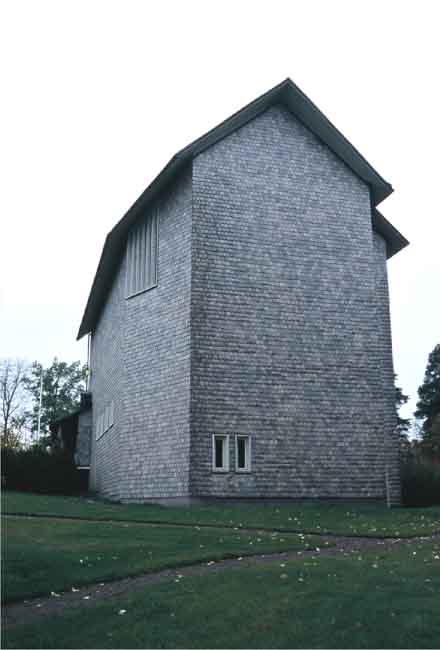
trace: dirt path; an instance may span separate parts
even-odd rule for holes
[[[162,570],[152,573],[117,580],[106,583],[102,582],[82,587],[74,592],[62,592],[57,596],[34,598],[20,602],[2,606],[2,625],[9,626],[34,622],[50,617],[60,615],[75,608],[92,607],[99,602],[140,591],[147,586],[191,576],[207,575],[228,569],[249,568],[264,564],[301,559],[307,556],[324,557],[343,555],[347,556],[364,550],[390,551],[399,546],[427,542],[440,539],[440,533],[426,537],[385,539],[381,538],[315,535],[317,544],[316,549],[297,551],[289,551],[270,554],[248,556],[238,559],[229,559],[215,562],[205,561],[184,567]],[[334,545],[330,547],[321,547],[327,541]]]

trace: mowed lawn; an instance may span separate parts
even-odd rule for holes
[[[384,503],[345,503],[287,502],[280,505],[242,503],[238,505],[211,504],[186,507],[165,507],[153,504],[137,505],[122,505],[91,499],[75,497],[49,496],[3,491],[2,496],[2,513],[25,513],[83,517],[102,520],[108,519],[167,523],[261,528],[316,533],[328,533],[357,536],[391,536],[402,537],[431,534],[440,531],[440,507],[420,508],[397,508],[389,510]]]
[[[309,557],[290,561],[230,570],[156,585],[128,597],[114,599],[80,611],[75,610],[59,618],[46,619],[40,623],[4,630],[3,647],[11,648],[438,648],[440,639],[440,543],[412,544],[387,553],[354,553],[347,557]]]
[[[308,537],[295,534],[271,534],[265,531],[249,533],[231,529],[201,528],[197,525],[189,527],[101,521],[77,521],[58,519],[2,516],[2,598],[4,602],[71,589],[82,585],[180,566],[202,561],[280,551],[308,549],[311,543]]]

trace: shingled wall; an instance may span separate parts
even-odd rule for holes
[[[92,444],[91,488],[110,498],[125,501],[141,501],[146,499],[172,497],[188,493],[189,465],[190,324],[191,234],[191,175],[189,169],[154,207],[159,210],[158,257],[158,282],[156,287],[127,299],[125,277],[127,260],[124,256],[92,339],[91,354],[94,433]],[[114,424],[96,441],[97,418],[113,400],[114,404]],[[140,219],[149,217],[147,211]]]
[[[373,245],[369,189],[349,168],[284,108],[275,106],[197,157],[193,164],[193,230],[191,412],[192,435],[190,484],[193,495],[282,497],[385,497],[386,457],[394,464],[392,439],[393,387],[384,242]],[[249,475],[211,472],[211,435],[215,433],[252,435],[252,471]],[[234,469],[234,444],[230,445],[230,467]]]
[[[125,256],[121,263],[92,340],[92,379],[94,421],[111,400],[115,405],[114,425],[97,441],[93,435],[91,485],[107,497],[127,501],[203,496],[385,498],[387,474],[391,502],[399,501],[398,448],[392,433],[395,419],[385,242],[372,231],[369,189],[347,166],[285,109],[275,106],[196,157],[192,165],[159,202],[158,287],[127,300],[125,294]],[[230,472],[213,474],[211,442],[213,433],[230,434]],[[234,435],[245,434],[252,436],[252,471],[246,475],[234,472]]]

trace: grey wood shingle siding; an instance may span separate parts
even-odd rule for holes
[[[92,486],[106,496],[126,501],[181,497],[332,497],[385,498],[387,481],[392,501],[399,502],[398,442],[394,432],[395,422],[393,375],[386,260],[388,241],[373,229],[370,186],[284,106],[272,106],[236,130],[199,153],[159,197],[157,287],[127,300],[127,269],[136,267],[147,247],[148,231],[131,235],[92,335],[91,378],[94,418],[114,401],[114,425],[98,440],[92,439]],[[213,472],[212,440],[214,434],[228,436],[228,472]],[[236,435],[250,435],[251,472],[236,472]],[[129,289],[139,289],[152,276],[135,274]],[[151,214],[148,207],[135,223],[147,224]]]
[[[193,496],[328,497],[384,498],[386,458],[398,472],[394,426],[393,378],[386,278],[386,245],[381,237],[372,233],[369,187],[283,107],[274,107],[196,158],[193,167],[193,222],[191,306],[192,357],[191,370],[191,488]],[[248,475],[211,473],[209,433],[248,434],[252,436],[252,472]],[[230,467],[235,467],[234,446],[230,445]],[[394,496],[397,501],[399,486],[395,484]]]
[[[92,338],[91,354],[93,406],[94,420],[114,401],[114,425],[98,440],[92,439],[91,487],[110,498],[128,500],[143,500],[147,495],[156,499],[189,493],[189,474],[190,334],[191,230],[191,174],[189,169],[174,185],[160,203],[158,221],[159,254],[157,259],[158,279],[157,287],[126,300],[126,274],[129,251],[125,254]]]

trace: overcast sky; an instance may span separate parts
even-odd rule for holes
[[[55,355],[67,361],[86,360],[86,341],[74,342],[106,234],[176,151],[289,75],[396,190],[379,209],[412,243],[389,262],[394,360],[399,383],[412,399],[405,413],[411,414],[430,350],[440,341],[439,180],[439,90],[440,40],[437,2],[372,2],[276,2],[235,2],[93,1],[2,2],[0,20],[1,99],[0,284],[0,357],[19,357],[48,364]]]

